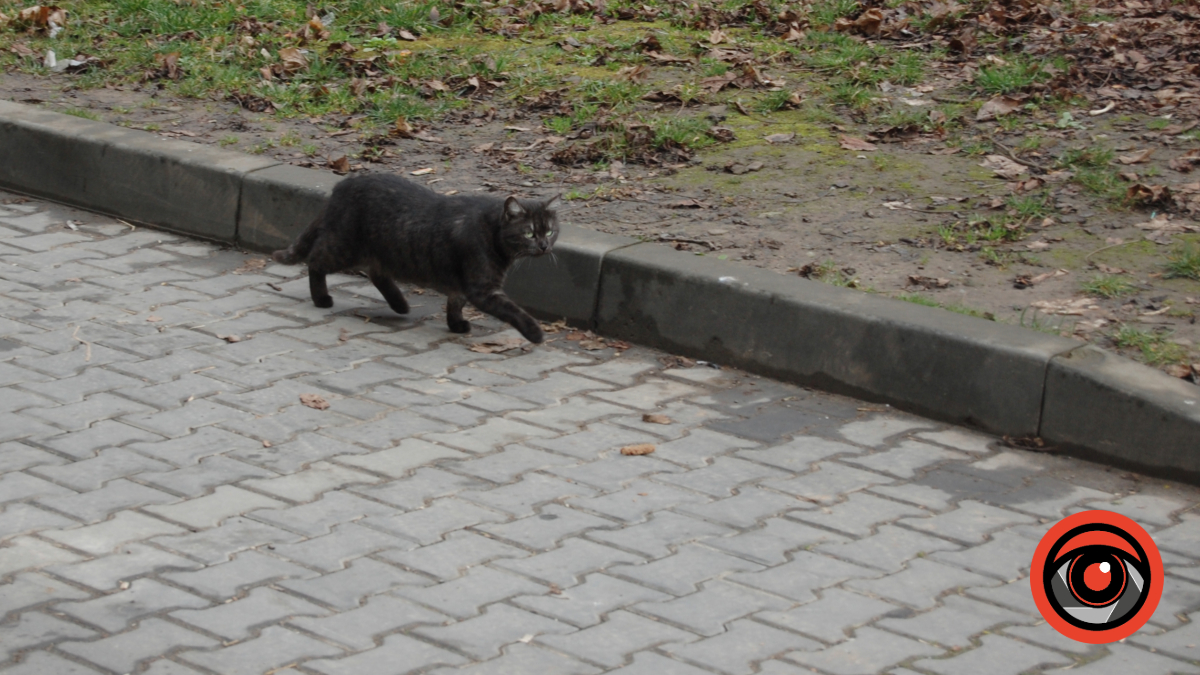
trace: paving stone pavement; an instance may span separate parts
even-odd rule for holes
[[[269,264],[264,258],[0,192],[0,671],[17,674],[397,675],[401,673],[854,674],[1022,673],[1070,668],[1079,673],[1200,673],[1200,521],[1197,489],[1068,459],[1007,448],[990,437],[865,403],[705,365],[687,368],[667,355],[641,348],[586,351],[559,331],[543,346],[497,353],[470,349],[481,340],[515,335],[505,325],[478,315],[470,338],[447,333],[437,296],[410,292],[412,317],[394,317],[363,277],[336,277],[333,310],[313,308],[301,270]],[[1127,513],[1154,534],[1169,570],[1164,598],[1151,623],[1122,644],[1096,648],[1062,639],[1037,616],[1027,584],[1034,544],[1056,519],[1086,507]],[[655,443],[651,456],[622,456],[621,445]],[[300,394],[318,394],[330,404],[324,411],[301,405]],[[669,424],[646,422],[646,413],[666,415]]]

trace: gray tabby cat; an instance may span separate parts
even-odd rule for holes
[[[395,175],[376,174],[351,177],[337,184],[323,211],[289,248],[273,252],[274,260],[284,265],[307,262],[312,300],[317,307],[329,308],[333,303],[326,286],[327,274],[362,268],[393,310],[402,315],[410,310],[395,281],[411,282],[432,288],[447,295],[447,324],[453,333],[469,333],[470,324],[461,313],[466,302],[516,327],[530,342],[541,343],[544,337],[539,323],[510,299],[502,290],[506,273],[516,259],[550,253],[559,233],[556,210],[561,198],[539,201],[478,195],[445,196]]]

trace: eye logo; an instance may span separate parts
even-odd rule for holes
[[[1146,623],[1158,605],[1163,588],[1163,568],[1160,554],[1149,534],[1129,518],[1112,512],[1095,510],[1074,514],[1057,523],[1041,540],[1035,552],[1031,567],[1031,590],[1041,614],[1060,633],[1079,642],[1098,644],[1115,642],[1130,635]]]

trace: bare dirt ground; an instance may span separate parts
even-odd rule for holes
[[[222,97],[186,98],[149,86],[75,87],[70,75],[36,75],[14,70],[0,76],[0,97],[201,143],[217,144],[325,171],[428,172],[412,177],[444,192],[484,189],[507,193],[567,196],[569,223],[706,255],[1079,338],[1150,363],[1195,383],[1200,376],[1200,280],[1167,273],[1167,265],[1200,241],[1200,189],[1189,158],[1200,154],[1196,124],[1200,100],[1156,81],[1136,87],[1089,89],[1069,106],[1036,108],[1016,124],[967,112],[968,130],[949,136],[910,124],[882,125],[883,116],[830,106],[826,120],[811,109],[759,112],[727,97],[723,105],[658,103],[653,114],[703,116],[725,134],[722,143],[645,163],[563,161],[591,135],[587,124],[562,137],[551,130],[550,120],[566,108],[502,99],[449,112],[398,135],[364,123],[364,116],[330,114],[309,118],[251,111]],[[938,115],[934,107],[962,103],[963,64],[932,65],[921,86],[911,88],[882,84],[871,95],[870,106]],[[1111,154],[1101,161],[1123,183],[1107,192],[1084,187],[1063,160],[1103,147]],[[666,91],[679,77],[667,69],[648,74],[645,87]],[[562,27],[562,35],[580,34],[578,28]]]

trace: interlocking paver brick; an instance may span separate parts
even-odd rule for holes
[[[448,423],[421,416],[411,411],[399,410],[388,414],[382,418],[340,428],[337,432],[339,437],[347,441],[361,444],[379,449],[389,448],[401,441],[414,435],[447,431],[453,427]]]
[[[821,671],[838,675],[873,675],[893,664],[918,656],[940,655],[941,649],[870,627],[864,627],[857,630],[853,638],[819,651],[797,651],[789,653],[786,658]],[[956,671],[960,673],[977,672],[969,670]]]
[[[405,439],[392,448],[370,452],[334,456],[333,460],[341,464],[345,464],[394,478],[402,477],[414,469],[431,464],[443,459],[462,459],[470,456],[463,452],[417,439]]]
[[[36,499],[39,504],[69,515],[83,522],[96,522],[102,520],[115,511],[150,504],[162,504],[176,501],[178,497],[122,478],[110,481],[103,488],[84,493],[43,497]]]
[[[616,670],[608,671],[616,675],[708,675],[712,671],[703,670],[687,664],[674,660],[653,652],[646,651],[635,654],[632,663]]]
[[[868,446],[877,446],[883,443],[888,438],[917,429],[927,428],[933,425],[917,418],[905,417],[894,417],[878,416],[868,420],[857,422],[853,422],[842,427],[839,432],[841,436],[853,442]]]
[[[766,479],[786,477],[784,472],[733,457],[718,457],[708,466],[688,472],[661,476],[659,480],[681,486],[719,498],[732,495],[734,490],[743,484]]]
[[[716,456],[726,454],[738,449],[754,447],[757,443],[725,434],[704,429],[697,429],[690,432],[687,436],[659,445],[655,452],[656,457],[695,469],[702,468],[710,464]]]
[[[180,610],[169,613],[172,618],[197,627],[228,640],[243,639],[250,636],[254,628],[267,624],[274,624],[288,618],[299,616],[324,616],[329,611],[295,596],[266,587],[252,589],[245,598],[201,610]]]
[[[844,542],[846,537],[781,518],[771,518],[764,522],[762,527],[735,535],[707,540],[706,545],[714,547],[735,555],[766,565],[775,565],[785,562],[787,553],[798,549],[811,547],[826,543]]]
[[[1093,655],[1106,647],[1078,642],[1065,636],[1045,622],[1039,622],[1032,625],[1011,625],[1003,629],[1001,633],[1061,652],[1066,652],[1083,656]],[[1036,621],[1032,616],[1027,620]]]
[[[853,580],[845,584],[846,588],[862,591],[898,601],[918,609],[925,609],[933,606],[940,594],[951,590],[975,586],[999,586],[995,580],[960,569],[923,559],[917,559],[910,562],[907,569],[898,573],[879,578],[866,580]]]
[[[564,501],[573,497],[586,498],[597,494],[595,489],[578,483],[539,473],[525,473],[519,481],[491,489],[467,490],[459,493],[458,497],[519,517],[525,517],[535,514],[535,507],[551,501]]]
[[[688,434],[693,429],[704,426],[715,427],[712,422],[726,418],[723,413],[684,401],[673,401],[658,407],[656,415],[666,417],[669,422],[665,424],[658,416],[647,422],[646,413],[628,413],[608,419],[613,424],[643,432],[659,437],[673,440]]]
[[[214,455],[201,459],[198,463],[182,468],[155,474],[148,473],[139,475],[139,480],[175,493],[191,497],[201,497],[213,489],[246,479],[275,477],[277,474],[262,468],[220,455]]]
[[[52,453],[17,442],[0,444],[0,473],[25,470],[34,467],[43,467],[37,471],[30,473],[46,475],[44,471],[52,469],[57,465],[63,464],[67,461]]]
[[[638,612],[654,616],[698,634],[712,636],[725,631],[725,625],[737,619],[768,610],[780,611],[791,607],[794,603],[786,599],[722,579],[703,583],[702,590],[690,595],[659,602],[645,602],[634,607]]]
[[[260,675],[306,658],[328,657],[342,654],[341,650],[318,640],[278,626],[272,626],[263,630],[258,638],[236,643],[214,651],[184,651],[177,658],[225,675]]]
[[[527,380],[541,380],[547,372],[566,366],[589,364],[594,363],[594,360],[579,354],[555,350],[535,350],[528,353],[498,361],[492,360],[478,364],[478,367],[491,372],[504,374]]]
[[[426,439],[474,453],[485,453],[493,450],[498,446],[516,443],[532,438],[556,436],[555,432],[513,420],[502,418],[491,418],[483,424],[469,429],[453,432],[428,434]]]
[[[185,467],[193,464],[208,456],[225,453],[238,448],[261,447],[261,442],[217,428],[205,427],[186,435],[161,441],[138,442],[128,446],[137,452],[161,459],[179,467]]]
[[[45,569],[57,576],[97,590],[106,591],[115,589],[122,582],[146,575],[174,570],[189,570],[201,567],[199,563],[163,550],[138,543],[131,543],[120,547],[110,555],[71,564],[54,565]]]
[[[595,420],[627,413],[627,409],[611,404],[584,397],[575,397],[564,400],[560,405],[539,408],[529,411],[521,411],[511,414],[509,418],[541,426],[566,431],[578,429]]]
[[[638,563],[644,561],[640,556],[579,538],[569,538],[557,549],[531,556],[513,560],[509,559],[499,560],[492,563],[495,567],[513,571],[536,580],[561,587],[574,586],[587,573],[606,569],[617,563]]]
[[[1025,487],[1009,493],[991,498],[993,502],[1017,510],[1055,520],[1061,519],[1076,505],[1090,500],[1112,498],[1112,494],[1081,486],[1072,485],[1064,480],[1040,478],[1031,480]]]
[[[216,488],[213,493],[206,496],[161,506],[148,506],[144,510],[172,521],[184,524],[197,529],[216,526],[227,517],[244,514],[257,509],[273,509],[287,506],[283,502],[230,485],[224,485]]]
[[[340,609],[351,609],[358,606],[366,598],[383,593],[403,585],[424,585],[428,582],[422,577],[394,566],[368,558],[360,558],[350,563],[346,568],[312,578],[283,580],[276,585]]]
[[[45,533],[44,536],[71,547],[95,555],[104,555],[113,551],[118,545],[159,535],[181,533],[185,529],[133,511],[122,511],[106,521],[73,529]]]
[[[827,504],[838,500],[841,496],[879,484],[891,483],[893,479],[880,474],[851,467],[832,461],[818,463],[814,471],[791,479],[763,481],[765,486],[812,501]]]
[[[300,540],[302,536],[242,517],[231,517],[217,527],[189,534],[160,536],[153,540],[159,545],[203,561],[210,565],[221,563],[231,558],[235,553],[259,546],[270,546]]]
[[[145,472],[159,472],[172,470],[171,465],[122,448],[108,448],[102,450],[94,457],[58,466],[43,466],[31,472],[77,491],[86,491],[98,489],[106,482],[113,479],[133,476]]]
[[[929,559],[961,567],[970,571],[993,576],[1008,581],[1025,576],[1032,561],[1037,542],[1010,530],[1003,530],[993,534],[987,543],[955,551],[941,551],[930,554]]]
[[[139,441],[150,442],[165,440],[162,436],[128,425],[116,420],[106,420],[97,423],[85,430],[73,432],[47,439],[44,444],[53,449],[81,460],[91,458],[106,448],[120,446]]]
[[[75,520],[51,512],[31,504],[17,502],[0,507],[0,541],[15,535],[32,533],[43,530],[67,527],[77,524]]]
[[[1177,660],[1118,643],[1108,646],[1109,654],[1107,658],[1091,662],[1073,669],[1084,675],[1118,675],[1126,673],[1136,672],[1140,675],[1189,675],[1200,673],[1200,669],[1194,663],[1194,655],[1183,657],[1193,661],[1193,663],[1184,663]]]
[[[910,618],[902,619],[885,619],[878,622],[876,626],[917,638],[930,643],[935,643],[947,648],[966,649],[971,646],[970,638],[1002,624],[1032,623],[1031,617],[961,596],[951,595],[945,598],[942,606]]]
[[[367,500],[350,493],[330,491],[322,495],[315,501],[287,508],[280,508],[284,504],[262,497],[258,497],[268,503],[261,504],[264,510],[255,511],[251,514],[254,519],[310,536],[319,536],[331,532],[333,526],[371,516],[383,516],[397,513],[398,509],[373,501]]]
[[[767,611],[753,615],[756,619],[810,636],[828,643],[839,643],[851,638],[851,631],[882,616],[901,608],[875,598],[837,588],[830,588],[821,592],[820,599],[783,612]]]
[[[956,510],[930,517],[916,518],[906,518],[899,521],[904,525],[950,539],[967,543],[980,543],[991,532],[1017,524],[1024,524],[1035,522],[1032,517],[1012,511],[995,507],[971,500],[960,501]]]
[[[96,632],[73,623],[56,618],[40,612],[29,611],[21,614],[15,622],[0,623],[0,656],[7,660],[15,656],[18,652],[72,639],[85,639],[99,636]]]
[[[4,585],[4,592],[0,599],[0,619],[11,612],[35,608],[47,604],[67,600],[85,599],[89,597],[89,593],[40,573],[27,572],[15,575],[11,582]]]
[[[323,659],[311,661],[305,664],[307,668],[326,675],[359,675],[363,673],[385,672],[406,672],[441,665],[450,665],[463,663],[468,660],[460,655],[405,635],[396,634],[385,637],[381,646],[351,656],[338,659]],[[406,669],[401,671],[397,667]]]
[[[1200,610],[1200,585],[1185,580],[1177,576],[1168,574],[1164,580],[1162,595],[1157,609],[1150,619],[1150,623],[1169,628],[1173,628],[1182,624],[1180,617]]]
[[[692,541],[708,540],[728,534],[729,530],[725,527],[668,511],[656,513],[647,521],[620,529],[596,530],[589,533],[589,538],[655,558],[667,555],[677,546]]]
[[[881,498],[862,492],[854,492],[841,503],[815,509],[794,511],[789,514],[790,518],[857,536],[868,536],[880,523],[890,522],[905,516],[925,515],[921,509]]]
[[[1131,494],[1112,499],[1086,503],[1081,507],[1069,510],[1100,509],[1117,512],[1145,525],[1169,526],[1176,522],[1171,518],[1174,514],[1192,505],[1181,500],[1157,495],[1140,494]]]
[[[569,624],[518,609],[502,603],[497,603],[486,608],[481,615],[445,626],[422,626],[415,628],[412,632],[470,655],[477,659],[485,659],[498,655],[503,646],[547,634],[563,634],[575,632],[576,628]]]
[[[478,614],[481,607],[513,596],[546,592],[549,588],[512,573],[500,571],[484,566],[469,569],[466,574],[456,579],[433,586],[396,589],[395,594],[408,598],[446,614],[459,618],[468,618]]]
[[[139,579],[130,584],[129,588],[119,592],[84,601],[58,603],[56,607],[58,611],[113,633],[122,631],[128,623],[139,620],[148,615],[175,608],[201,608],[209,605],[210,601],[151,579]]]
[[[629,583],[601,573],[588,575],[583,583],[547,595],[519,596],[508,601],[517,606],[582,628],[600,623],[603,616],[616,609],[626,607],[644,601],[669,599],[669,595],[635,584]]]
[[[481,525],[478,529],[506,540],[537,550],[547,550],[553,548],[560,540],[597,528],[613,526],[613,521],[595,516],[557,504],[551,504],[540,509],[540,513],[506,523]]]
[[[45,675],[50,672],[56,675],[99,675],[101,671],[78,663],[48,652],[41,651],[30,654],[18,664],[13,665],[5,670],[5,675]]]
[[[497,483],[506,483],[512,481],[521,474],[553,467],[578,464],[578,460],[553,453],[518,445],[507,445],[500,451],[484,456],[456,463],[453,467],[455,471],[472,475]]]
[[[944,675],[957,675],[961,673],[976,673],[980,675],[1016,675],[1039,666],[1065,666],[1073,663],[1070,658],[1060,654],[1029,645],[998,635],[986,635],[981,638],[982,646],[959,654],[950,659],[924,659],[914,662],[914,666]]]
[[[602,457],[585,464],[550,469],[549,472],[567,479],[587,484],[608,491],[620,490],[628,483],[641,477],[668,472],[677,472],[682,470],[678,465],[655,458],[651,455],[645,455],[632,458],[622,455],[614,448]]]
[[[874,486],[868,491],[936,511],[940,511],[948,509],[952,503],[955,495],[930,486],[913,483],[901,483],[903,484]]]
[[[204,567],[195,571],[166,573],[161,576],[172,583],[220,600],[226,600],[234,596],[247,587],[260,585],[283,579],[313,577],[317,573],[284,560],[255,551],[246,551],[237,555],[231,561]]]
[[[616,565],[608,570],[610,574],[632,580],[651,587],[658,588],[677,596],[687,595],[699,590],[702,582],[736,572],[746,572],[764,569],[761,565],[719,552],[698,544],[680,546],[673,555],[644,564],[635,564],[642,561],[635,559],[633,565]]]
[[[747,620],[740,620],[732,623],[726,632],[709,639],[682,645],[667,645],[663,650],[678,657],[730,675],[749,675],[757,670],[757,663],[792,650],[820,648],[819,643],[799,635]]]
[[[330,534],[307,539],[294,543],[276,545],[273,550],[278,554],[303,565],[327,572],[331,572],[342,569],[348,561],[377,552],[392,549],[407,549],[415,546],[407,541],[377,530],[352,522],[335,526]]]
[[[649,514],[684,504],[701,504],[710,501],[707,497],[669,485],[665,485],[645,480],[635,480],[627,485],[624,489],[599,496],[580,499],[573,499],[569,502],[572,507],[587,510],[607,517],[630,522],[644,521]]]
[[[916,437],[960,450],[980,454],[988,452],[989,446],[995,442],[992,438],[960,429],[951,428],[935,432],[917,432]]]
[[[820,551],[865,565],[888,571],[899,571],[907,561],[936,551],[949,551],[960,550],[961,546],[938,538],[891,525],[879,526],[876,534],[853,541],[828,543],[817,547]]]
[[[521,558],[529,555],[526,551],[467,530],[460,530],[448,534],[442,541],[408,551],[388,551],[380,553],[380,557],[402,566],[434,577],[443,581],[458,578],[469,568],[502,558]]]
[[[356,650],[366,650],[374,647],[377,636],[395,631],[403,627],[415,624],[441,624],[449,619],[445,615],[417,605],[411,601],[384,594],[368,598],[365,604],[325,617],[297,617],[288,623]]]
[[[624,664],[628,655],[660,644],[689,642],[698,639],[697,635],[666,624],[624,611],[617,611],[610,614],[606,622],[571,634],[549,634],[538,637],[537,641],[587,661],[611,668]]]
[[[752,528],[761,521],[770,517],[783,515],[795,509],[810,509],[814,506],[791,495],[787,495],[753,486],[742,486],[737,495],[706,503],[694,504],[680,504],[673,507],[676,511],[738,528]]]
[[[136,629],[91,642],[66,642],[57,647],[63,651],[118,673],[129,673],[134,671],[139,662],[156,657],[168,651],[181,647],[207,648],[217,646],[219,641],[157,618],[150,618],[140,622]]]
[[[552,372],[542,379],[514,385],[496,387],[492,390],[501,395],[512,396],[545,406],[554,406],[578,394],[602,390],[613,389],[611,384],[563,372]],[[617,406],[617,410],[626,410]],[[622,401],[611,401],[617,403]]]
[[[110,393],[95,394],[80,402],[62,405],[56,407],[28,408],[21,414],[36,417],[69,431],[76,431],[84,429],[98,421],[111,418],[125,416],[129,422],[135,424],[154,409]],[[157,432],[158,428],[151,426],[148,430]]]
[[[440,497],[457,494],[465,490],[490,487],[490,484],[475,478],[463,476],[438,468],[425,467],[414,471],[412,475],[398,480],[387,481],[375,487],[357,488],[355,491],[372,499],[395,505],[405,509],[418,509],[425,506],[427,502]]]
[[[592,392],[592,396],[614,403],[644,411],[651,411],[670,400],[702,393],[704,389],[677,381],[667,380],[656,378],[646,378],[639,385],[615,391]]]
[[[635,384],[641,375],[661,368],[661,364],[652,359],[644,358],[626,354],[599,364],[569,366],[566,371],[623,386],[631,386]]]
[[[594,459],[602,454],[627,445],[658,442],[654,436],[601,422],[589,425],[582,431],[567,435],[548,439],[530,439],[526,444],[589,460]]]
[[[372,526],[396,534],[423,545],[430,544],[441,540],[446,534],[464,528],[492,522],[505,520],[505,516],[490,510],[465,501],[450,497],[437,500],[429,506],[393,516],[368,518],[365,522]]]
[[[28,536],[19,536],[0,543],[0,579],[21,570],[37,569],[51,564],[77,561],[83,557],[67,549],[45,541]]]
[[[357,470],[332,464],[327,462],[316,462],[301,472],[276,478],[244,480],[242,486],[266,493],[278,497],[298,502],[310,501],[325,491],[350,486],[379,483],[378,477]]]
[[[28,473],[13,472],[0,476],[0,503],[12,502],[26,500],[31,498],[78,494],[71,490],[42,479]]]
[[[925,467],[945,461],[966,459],[968,456],[962,453],[914,440],[907,440],[899,443],[894,447],[884,452],[845,458],[845,462],[902,478],[910,478]]]
[[[815,597],[816,592],[851,579],[871,578],[880,576],[877,571],[827,556],[807,551],[797,551],[790,562],[761,571],[742,572],[729,575],[728,579],[800,602],[807,602]]]

